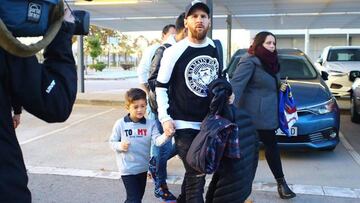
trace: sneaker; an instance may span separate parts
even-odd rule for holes
[[[171,203],[176,203],[176,199],[177,199],[168,189],[167,185],[164,185],[163,183],[163,185],[157,188],[155,188],[155,197],[159,198],[162,202]]]

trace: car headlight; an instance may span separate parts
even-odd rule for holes
[[[301,110],[305,111],[309,111],[313,113],[318,115],[319,114],[324,114],[332,112],[336,110],[337,108],[335,107],[337,107],[335,98],[331,98],[331,99],[326,102],[325,102],[321,104],[308,107],[307,107]]]
[[[329,75],[334,76],[340,76],[347,75],[347,73],[341,71],[335,70],[329,70],[327,71]]]

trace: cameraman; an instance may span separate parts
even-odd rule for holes
[[[43,64],[39,64],[35,56],[24,58],[17,57],[10,54],[0,48],[0,155],[0,202],[11,202],[22,203],[31,202],[31,194],[27,186],[28,180],[27,174],[20,147],[16,137],[11,112],[11,99],[15,99],[25,110],[43,120],[49,122],[61,122],[66,120],[71,113],[77,90],[77,82],[75,64],[71,48],[71,39],[75,27],[74,22],[74,18],[69,11],[65,10],[64,21],[62,26],[59,32],[55,38],[45,50],[44,55],[45,60]]]

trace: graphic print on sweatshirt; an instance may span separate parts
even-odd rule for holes
[[[146,137],[147,135],[147,130],[148,129],[144,128],[139,129],[141,128],[137,129],[126,129],[124,130],[125,134],[126,137],[131,138],[139,138]]]
[[[186,84],[190,91],[191,91],[198,96],[202,97],[206,97],[207,96],[207,92],[206,91],[209,84],[218,77],[219,68],[219,64],[216,58],[213,58],[207,55],[200,55],[191,60],[186,67],[184,72],[185,80]]]
[[[164,121],[170,119],[174,120],[178,129],[200,129],[201,122],[207,114],[211,99],[208,95],[208,86],[212,81],[220,76],[221,68],[218,58],[218,52],[212,40],[208,38],[201,44],[194,44],[186,38],[166,49],[162,59],[156,85],[156,93],[158,106],[159,118]]]

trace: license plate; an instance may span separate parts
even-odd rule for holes
[[[291,136],[297,136],[298,131],[297,127],[292,127],[289,129],[290,135]],[[276,135],[281,136],[287,136],[287,135],[283,133],[280,129],[277,129],[276,131]]]

